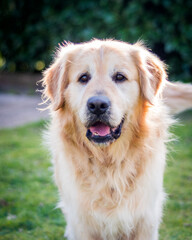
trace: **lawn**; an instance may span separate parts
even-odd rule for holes
[[[64,239],[63,236],[65,223],[62,215],[59,209],[54,209],[58,199],[58,193],[52,179],[52,173],[49,155],[41,144],[41,132],[45,123],[41,122],[22,127],[8,130],[0,130],[0,240],[23,240]],[[180,139],[171,146],[175,150],[169,156],[165,178],[165,188],[167,193],[169,193],[164,213],[163,223],[161,225],[160,236],[160,240],[192,240],[192,230],[192,123],[191,118],[192,114],[190,112],[190,117],[184,121],[184,125],[178,126],[172,130]]]

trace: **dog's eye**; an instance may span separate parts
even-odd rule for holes
[[[117,74],[113,75],[112,79],[114,80],[112,81],[118,82],[122,82],[128,79],[124,76],[124,75],[120,73],[115,73]]]
[[[84,84],[88,82],[91,78],[91,76],[87,73],[85,73],[81,75],[78,80],[79,82]]]

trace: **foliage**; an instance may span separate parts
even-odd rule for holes
[[[61,211],[55,208],[58,198],[57,191],[52,181],[52,171],[49,156],[42,146],[40,133],[43,127],[43,123],[36,123],[19,128],[7,130],[0,130],[0,183],[0,240],[16,240],[35,239],[39,240],[46,239],[54,240],[63,238],[64,227],[65,225]],[[192,167],[191,163],[192,153],[192,125],[191,120],[186,122],[185,126],[180,126],[174,129],[174,133],[179,136],[180,140],[173,145],[175,151],[170,154],[167,169],[165,176],[165,187],[168,194],[164,217],[160,232],[160,240],[179,240],[181,239],[190,240],[192,235],[192,218],[191,211],[192,207],[191,196],[191,190],[192,180],[191,175]],[[188,117],[192,118],[192,112]]]
[[[170,75],[176,79],[187,81],[191,81],[192,67],[192,62],[191,58],[192,52],[192,27],[191,20],[192,0],[131,0],[100,0],[96,1],[84,0],[67,0],[63,1],[57,0],[39,0],[38,2],[31,0],[24,1],[14,0],[2,0],[0,4],[0,43],[1,47],[0,64],[2,70],[15,71],[37,71],[42,69],[50,63],[53,51],[58,44],[65,40],[75,42],[87,41],[93,38],[114,38],[130,42],[134,42],[142,38],[152,50],[164,60],[170,67],[169,69]]]

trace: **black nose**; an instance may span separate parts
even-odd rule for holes
[[[98,115],[105,113],[109,108],[110,106],[110,101],[107,97],[103,96],[94,96],[90,98],[89,97],[87,104],[88,110],[92,113]]]

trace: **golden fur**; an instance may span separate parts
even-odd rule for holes
[[[54,176],[60,195],[60,205],[67,221],[66,236],[70,240],[158,240],[158,227],[161,219],[162,205],[164,200],[163,181],[163,176],[166,154],[166,148],[165,144],[169,137],[168,128],[172,122],[161,98],[162,89],[166,82],[166,75],[165,66],[155,55],[150,52],[140,43],[133,45],[117,41],[106,40],[106,41],[95,40],[84,44],[69,44],[60,48],[53,64],[44,73],[44,97],[51,101],[50,107],[51,119],[48,141],[53,156]],[[107,96],[112,102],[110,120],[111,125],[117,126],[123,117],[124,119],[121,136],[114,142],[104,145],[95,144],[86,138],[86,123],[87,119],[86,110],[86,105],[89,98],[100,93]],[[112,81],[111,77],[114,72],[123,72],[127,79],[125,82],[119,83]],[[90,81],[85,84],[78,83],[79,75],[88,71],[92,76]]]

